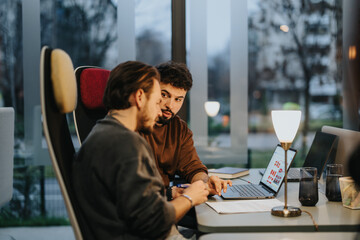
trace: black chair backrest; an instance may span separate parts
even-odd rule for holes
[[[45,46],[42,50],[40,67],[41,105],[42,109],[44,134],[48,145],[48,148],[56,176],[60,186],[67,210],[74,232],[76,239],[94,239],[92,232],[87,223],[80,209],[79,204],[75,196],[71,181],[71,176],[72,162],[74,157],[75,151],[72,141],[66,117],[66,113],[72,112],[76,105],[76,83],[71,60],[69,56],[63,51],[59,49],[51,49]]]

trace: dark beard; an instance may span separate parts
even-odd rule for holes
[[[169,119],[167,119],[162,116],[158,118],[157,123],[158,124],[163,125],[161,126],[168,124],[173,117],[172,117]]]
[[[139,120],[138,125],[139,126],[140,126],[138,130],[138,132],[141,132],[147,135],[151,134],[153,130],[153,127],[149,126],[146,125],[146,124],[149,120],[149,118],[145,116],[145,117]]]
[[[158,120],[155,122],[159,125],[163,126],[168,124],[173,117],[174,119],[175,114],[168,108],[164,110],[162,110],[162,112],[167,111],[171,113],[171,117],[168,119],[166,119],[166,118],[162,116],[158,117]]]

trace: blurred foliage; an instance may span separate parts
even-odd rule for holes
[[[341,120],[310,120],[309,125],[309,132],[312,132],[321,130],[322,126],[326,125],[331,126],[342,128],[342,124],[343,125]],[[273,132],[273,126],[270,117],[269,118],[265,118],[265,120],[260,124],[249,124],[249,131],[254,133],[259,132]],[[301,124],[298,131],[300,133],[303,126],[303,122]]]
[[[0,227],[7,227],[28,226],[55,226],[70,225],[70,221],[69,220],[65,218],[45,217],[36,217],[29,219],[22,219],[10,217],[7,216],[6,211],[7,211],[5,208],[0,210]]]
[[[44,166],[45,170],[45,178],[53,178],[57,177],[55,175],[54,169],[52,165],[48,165],[50,166]]]
[[[250,162],[249,164],[251,168],[265,168],[268,164],[271,157],[273,153],[273,150],[261,151],[255,150],[251,150],[250,157]]]
[[[335,127],[342,128],[343,126],[343,125],[342,121],[322,120],[311,120],[309,124],[309,127],[310,131],[317,131],[321,130],[322,126],[326,125]]]
[[[210,117],[208,117],[208,128],[209,128],[208,132],[209,136],[213,136],[217,135],[221,133],[230,133],[230,124],[228,124],[225,126],[222,125],[224,124],[215,121],[214,118]]]
[[[221,163],[215,164],[206,164],[207,168],[209,169],[213,168],[230,167],[251,168],[266,168],[272,156],[273,152],[273,150],[267,150],[263,151],[257,150],[253,150],[249,151],[249,160],[248,164],[225,164]],[[300,153],[295,157],[294,161],[291,166],[294,167],[300,167],[303,165],[303,161],[305,161],[300,157]]]
[[[26,166],[24,167],[19,167],[14,169],[14,192],[13,197],[8,206],[7,216],[10,218],[23,219],[28,219],[35,216],[39,215],[39,189],[35,186],[38,182],[40,172],[38,167]]]
[[[38,226],[61,225],[69,225],[69,221],[67,218],[49,217],[42,217],[40,211],[40,196],[39,181],[41,172],[39,166],[26,166],[22,167],[18,167],[14,169],[14,193],[11,201],[0,209],[0,227],[19,226]],[[44,166],[44,172],[45,178],[54,178],[55,176],[54,171],[52,166]]]

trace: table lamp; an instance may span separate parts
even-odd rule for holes
[[[271,112],[272,120],[275,132],[279,141],[280,141],[282,147],[285,151],[285,174],[284,178],[285,182],[285,205],[283,206],[274,207],[271,211],[271,214],[275,216],[286,217],[293,217],[300,216],[301,212],[300,208],[288,206],[287,205],[287,151],[290,147],[294,139],[300,124],[301,115],[301,111],[291,110],[277,110]]]

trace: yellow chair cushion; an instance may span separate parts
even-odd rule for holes
[[[77,102],[77,88],[73,65],[71,59],[67,53],[60,49],[54,49],[51,54],[51,77],[52,81],[55,100],[60,112],[67,113],[71,112],[75,109]]]

